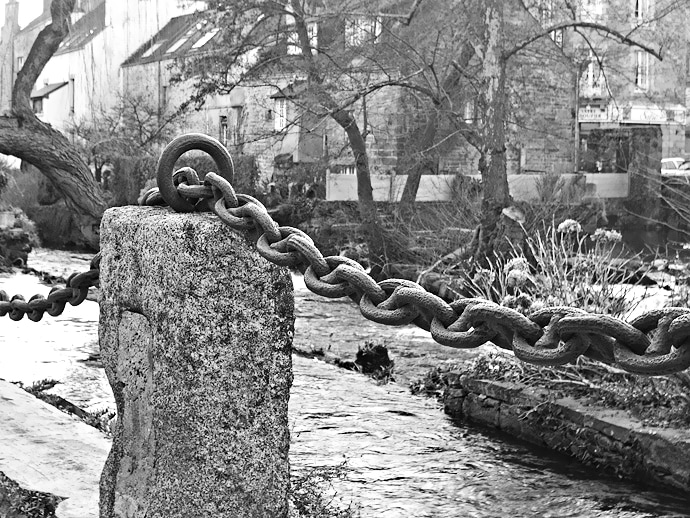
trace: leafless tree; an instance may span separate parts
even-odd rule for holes
[[[368,128],[361,128],[351,108],[386,88],[403,88],[424,113],[411,133],[406,152],[411,159],[400,209],[404,213],[413,205],[422,172],[433,168],[435,150],[443,143],[463,139],[476,150],[483,184],[483,198],[479,245],[474,252],[479,256],[491,254],[496,240],[503,237],[501,212],[511,204],[507,178],[507,146],[511,127],[517,134],[529,118],[530,107],[522,105],[515,79],[522,63],[541,59],[544,70],[555,63],[572,68],[577,77],[580,54],[571,55],[553,42],[554,34],[568,31],[589,42],[601,37],[620,47],[636,47],[661,60],[665,42],[649,36],[649,23],[631,26],[629,21],[605,23],[583,16],[583,6],[576,0],[553,0],[546,2],[531,0],[420,0],[397,2],[351,0],[344,2],[301,0],[212,0],[219,26],[233,28],[225,34],[222,49],[182,67],[182,76],[194,77],[198,101],[213,93],[226,93],[238,86],[263,86],[283,77],[298,77],[306,83],[295,103],[318,117],[333,119],[345,132],[356,163],[361,221],[367,230],[373,263],[386,265],[386,242],[377,222],[372,193],[366,142]],[[368,26],[369,36],[355,45],[347,45],[348,29],[357,23]],[[661,19],[684,6],[677,0],[660,0],[655,19]],[[555,16],[539,16],[547,2]],[[575,119],[566,122],[572,136]],[[567,88],[574,89],[574,83],[569,79]],[[313,30],[318,25],[318,38]]]

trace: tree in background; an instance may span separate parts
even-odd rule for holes
[[[300,116],[289,121],[291,125],[299,124],[317,126],[327,119],[335,122],[345,134],[355,164],[361,224],[368,243],[371,263],[379,270],[384,269],[388,261],[390,243],[378,222],[370,178],[370,167],[366,144],[367,131],[357,119],[354,106],[381,89],[406,83],[405,72],[380,58],[378,41],[384,30],[391,32],[395,26],[408,24],[415,16],[421,0],[416,0],[398,12],[379,13],[380,3],[360,0],[337,2],[242,0],[214,0],[209,3],[216,17],[216,26],[232,28],[223,33],[222,46],[200,58],[180,63],[180,79],[193,79],[198,103],[211,94],[227,94],[237,87],[260,88],[290,81],[299,85],[299,96],[292,97],[290,101],[302,111]]]
[[[52,22],[39,33],[14,83],[11,107],[8,113],[0,115],[0,153],[15,156],[37,167],[64,198],[69,208],[77,217],[80,229],[87,243],[97,249],[99,242],[98,231],[102,214],[107,207],[107,203],[86,162],[64,135],[39,119],[34,113],[30,101],[30,94],[43,68],[57,50],[61,42],[69,34],[70,16],[76,0],[53,0],[50,9]]]
[[[578,145],[576,119],[571,115],[564,119],[539,121],[532,113],[539,103],[548,103],[548,91],[560,90],[572,96],[571,114],[578,109],[577,84],[583,71],[583,55],[599,57],[598,68],[602,68],[602,49],[607,49],[606,62],[616,63],[614,57],[618,52],[621,70],[610,69],[608,73],[621,75],[618,81],[634,82],[634,67],[629,66],[629,47],[644,51],[653,59],[662,60],[661,49],[683,49],[682,31],[656,31],[657,24],[676,14],[687,18],[687,5],[678,1],[658,1],[654,12],[639,16],[624,2],[603,21],[590,11],[592,2],[561,0],[470,0],[446,3],[430,0],[424,3],[410,25],[399,30],[397,63],[406,63],[406,70],[419,70],[410,82],[416,94],[426,96],[433,110],[413,149],[432,149],[438,128],[450,127],[477,151],[483,186],[483,198],[478,246],[473,250],[476,257],[490,256],[505,234],[501,214],[511,203],[507,179],[507,153],[509,140],[518,141],[540,132],[545,135],[557,133],[556,125],[575,151]],[[423,168],[417,168],[408,178],[402,204],[412,204]],[[570,37],[567,45],[563,45],[565,36]]]
[[[622,47],[637,47],[660,60],[664,41],[648,37],[652,18],[631,28],[629,20],[624,21],[625,30],[620,30],[620,20],[611,19],[609,25],[587,16],[586,3],[566,0],[459,0],[419,0],[403,2],[366,1],[331,2],[244,0],[216,0],[209,3],[218,17],[217,25],[235,28],[224,33],[223,47],[201,59],[182,64],[182,77],[194,77],[197,101],[203,101],[209,94],[226,93],[237,87],[254,87],[277,83],[283,78],[294,78],[302,82],[299,95],[290,100],[314,121],[331,117],[345,132],[356,164],[361,221],[367,232],[373,263],[385,266],[388,246],[378,224],[372,194],[366,142],[370,128],[361,126],[352,108],[356,105],[374,106],[374,96],[385,89],[405,89],[417,114],[405,151],[410,163],[402,172],[409,174],[399,210],[403,215],[412,212],[421,173],[434,170],[440,146],[457,145],[460,138],[476,150],[483,187],[480,241],[474,252],[477,256],[489,255],[504,235],[501,214],[511,203],[507,179],[507,151],[509,138],[518,138],[530,124],[532,97],[527,99],[521,86],[527,72],[557,66],[570,71],[562,83],[551,88],[565,88],[573,97],[582,45],[575,46],[573,54],[553,40],[567,30],[588,45],[599,38]],[[654,19],[659,21],[681,7],[682,2],[661,0]],[[571,147],[575,147],[575,119],[571,116],[561,123]],[[571,112],[578,109],[574,100]]]
[[[173,111],[166,107],[163,111],[146,95],[129,93],[125,95],[118,95],[118,101],[113,108],[105,110],[85,120],[78,121],[71,125],[70,131],[78,138],[76,145],[95,167],[95,177],[99,183],[102,179],[102,168],[118,157],[128,157],[132,158],[143,157],[156,158],[163,147],[169,143],[177,134],[180,118],[188,106],[184,105]]]

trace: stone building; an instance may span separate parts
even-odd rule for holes
[[[18,18],[19,14],[19,6],[16,0],[10,0],[5,6],[5,22],[0,32],[0,111],[5,112],[10,104],[12,87],[16,73],[16,68],[15,51],[13,42],[20,30]]]
[[[197,2],[181,2],[166,0],[78,0],[73,13],[70,33],[43,69],[31,94],[34,110],[40,118],[68,135],[75,125],[84,122],[97,124],[99,115],[119,103],[121,88],[121,64],[145,41],[162,28],[172,17],[198,9],[202,5]],[[9,107],[12,84],[37,35],[50,21],[50,0],[44,0],[43,13],[21,30],[18,25],[18,5],[16,0],[7,0],[5,25],[2,30],[2,76],[0,80],[0,106],[4,111]]]
[[[31,98],[42,118],[67,133],[76,123],[88,119],[97,124],[98,115],[125,96],[141,96],[154,106],[162,122],[172,118],[180,131],[200,131],[217,137],[234,152],[255,156],[264,178],[296,174],[302,165],[336,172],[354,173],[354,160],[343,131],[331,118],[314,115],[306,105],[303,78],[293,73],[276,73],[270,82],[237,88],[226,95],[208,96],[203,104],[173,116],[192,96],[192,81],[174,82],[171,77],[178,72],[172,65],[211,51],[224,35],[212,16],[200,10],[204,2],[174,2],[170,0],[81,0],[75,10],[73,30],[41,75]],[[571,173],[583,168],[593,173],[610,169],[611,149],[601,143],[601,135],[613,129],[652,125],[660,130],[663,157],[685,152],[685,102],[687,75],[687,13],[682,8],[676,15],[652,21],[658,0],[582,0],[578,16],[623,30],[635,27],[635,35],[653,44],[661,34],[673,35],[664,41],[666,59],[659,64],[644,53],[604,37],[585,41],[570,30],[557,31],[527,47],[509,61],[509,86],[512,101],[508,127],[508,171],[512,174]],[[415,158],[415,143],[431,108],[408,90],[390,85],[353,102],[350,108],[365,136],[371,171],[375,174],[407,174]],[[7,0],[3,41],[0,105],[6,108],[11,81],[38,32],[50,20],[46,12],[21,31],[16,20],[16,0]],[[441,125],[429,153],[428,173],[476,174],[478,153],[451,128]],[[508,31],[514,38],[561,20],[554,0],[538,0],[529,14],[520,9],[505,18]],[[357,39],[357,26],[377,35],[377,19],[346,26],[343,37]],[[468,125],[482,118],[469,98],[462,108]],[[328,34],[314,24],[312,36],[320,41]],[[291,53],[289,36],[283,52]]]
[[[266,84],[237,87],[228,95],[209,96],[201,107],[186,112],[180,119],[181,130],[201,131],[216,137],[234,151],[254,155],[264,176],[268,178],[287,173],[297,164],[319,163],[333,172],[354,173],[354,159],[347,143],[345,132],[329,117],[317,117],[304,105],[308,102],[303,95],[303,79],[286,73],[284,78],[277,74]],[[524,52],[512,66],[515,78],[513,87],[533,106],[522,114],[523,127],[514,126],[510,135],[509,172],[573,172],[574,116],[575,107],[572,92],[574,76],[558,45],[550,40],[536,53]],[[177,63],[211,51],[222,37],[222,31],[214,25],[213,18],[197,13],[172,19],[168,24],[125,61],[122,67],[123,91],[147,96],[158,101],[158,111],[170,110],[190,98],[192,81],[170,82]],[[365,136],[372,174],[408,174],[413,160],[410,149],[432,107],[421,101],[406,88],[391,85],[373,92],[349,106]],[[478,152],[448,127],[439,127],[433,147],[433,160],[429,172],[452,174],[477,172]],[[325,38],[325,29],[315,28],[315,37]],[[522,23],[537,24],[532,16],[523,16]],[[550,70],[542,70],[545,54],[550,60]],[[468,103],[468,121],[475,117],[472,106]],[[532,69],[530,74],[518,73],[527,68]]]
[[[630,34],[651,49],[662,49],[663,61],[659,60],[642,48],[620,44],[613,38],[594,35],[587,40],[572,33],[569,43],[572,53],[578,57],[576,64],[579,68],[580,79],[577,85],[578,108],[577,115],[577,139],[579,144],[580,168],[591,172],[615,170],[616,150],[610,145],[601,143],[601,138],[610,135],[624,136],[637,128],[651,130],[660,135],[660,151],[662,157],[684,156],[688,151],[686,133],[688,79],[688,44],[690,40],[690,20],[687,5],[677,4],[669,16],[664,12],[671,4],[661,0],[589,0],[580,15],[585,20],[606,25],[624,34]]]

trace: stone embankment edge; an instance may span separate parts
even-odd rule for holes
[[[449,386],[444,395],[444,412],[454,419],[487,425],[534,444],[567,454],[589,465],[600,468],[621,478],[634,480],[666,490],[679,490],[690,495],[690,431],[646,426],[639,421],[630,418],[625,411],[601,407],[585,406],[577,399],[556,397],[549,390],[512,383],[477,379],[450,374]]]
[[[98,516],[99,478],[112,443],[100,431],[47,404],[13,384],[0,380],[0,472],[26,490],[44,492],[64,498],[57,507],[56,518],[89,518]]]
[[[575,398],[557,398],[551,391],[513,383],[473,379],[457,373],[448,373],[449,389],[445,390],[443,404],[445,413],[455,420],[491,427],[533,444],[566,454],[584,463],[623,479],[641,482],[648,486],[666,490],[679,490],[690,495],[690,430],[646,426],[639,421],[631,418],[625,411],[603,407],[586,406]],[[296,346],[293,353],[318,359],[338,366],[352,362],[352,358],[326,351],[313,352]],[[390,347],[395,361],[395,347]]]

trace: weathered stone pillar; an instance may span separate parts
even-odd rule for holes
[[[291,346],[293,327],[293,297],[290,273],[263,260],[241,234],[231,230],[212,214],[178,214],[162,208],[125,207],[106,211],[101,228],[101,266],[100,343],[102,358],[116,399],[118,415],[112,448],[101,477],[100,518],[123,517],[196,517],[286,517],[289,481],[287,408],[291,383]]]

